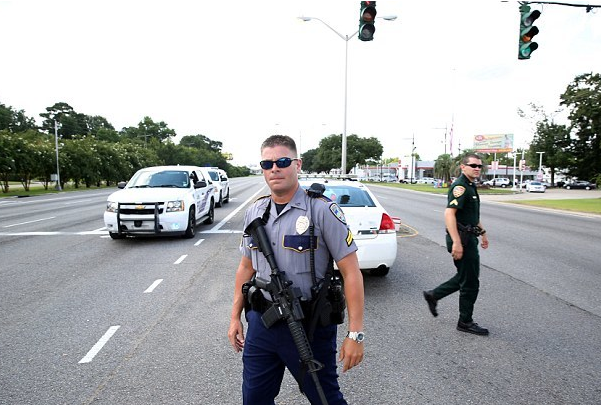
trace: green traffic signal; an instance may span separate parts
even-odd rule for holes
[[[540,17],[541,12],[537,10],[531,11],[531,7],[526,4],[522,4],[520,7],[520,29],[519,40],[518,59],[530,59],[530,55],[538,48],[538,44],[536,42],[532,42],[532,38],[539,33],[539,29],[535,26],[533,26],[534,21]]]
[[[361,1],[359,26],[358,37],[362,41],[372,41],[375,31],[375,20],[377,12],[376,9],[376,1]]]

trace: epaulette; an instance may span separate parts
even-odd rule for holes
[[[264,195],[259,197],[254,201],[255,203],[263,199],[268,198],[272,195],[269,194],[268,195]]]

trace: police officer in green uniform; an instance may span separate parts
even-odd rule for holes
[[[478,237],[481,237],[481,245],[484,249],[488,248],[489,242],[485,231],[480,220],[480,202],[475,183],[481,172],[482,164],[480,157],[475,154],[466,154],[462,160],[461,168],[462,174],[451,186],[448,195],[448,201],[444,216],[447,233],[446,238],[447,249],[451,253],[457,272],[452,278],[432,290],[422,292],[433,316],[437,316],[437,301],[459,290],[459,320],[457,326],[457,330],[480,335],[489,335],[489,330],[475,323],[472,317],[474,305],[477,299],[479,288],[480,259],[478,249]]]
[[[246,211],[244,227],[257,218],[262,218],[278,266],[301,292],[304,303],[312,299],[311,287],[325,276],[329,261],[334,259],[344,281],[344,291],[348,316],[348,331],[340,349],[339,359],[343,364],[342,371],[346,371],[358,365],[363,359],[363,322],[364,300],[363,281],[356,253],[357,248],[342,212],[336,203],[324,198],[310,196],[299,186],[298,177],[302,163],[297,154],[295,141],[288,136],[274,135],[265,140],[261,147],[261,164],[265,180],[271,191],[270,195],[257,199]],[[269,279],[271,272],[269,264],[252,239],[252,235],[244,234],[240,248],[242,256],[237,272],[228,338],[235,352],[243,351],[243,403],[251,405],[272,405],[279,392],[285,368],[289,369],[312,404],[321,403],[315,384],[310,378],[305,378],[299,362],[299,354],[285,321],[278,321],[267,328],[260,317],[272,306],[271,295],[260,289],[267,304],[262,303],[245,310],[248,329],[245,337],[241,316],[246,303],[242,288],[254,275],[261,279]],[[328,404],[346,404],[339,387],[336,366],[337,324],[318,324],[311,333],[311,347],[314,357],[324,367],[316,373]]]

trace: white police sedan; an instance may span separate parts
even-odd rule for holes
[[[358,249],[357,253],[360,268],[376,276],[383,276],[387,275],[396,258],[397,252],[397,224],[400,224],[400,219],[391,217],[368,188],[360,182],[348,180],[333,180],[320,178],[314,179],[300,177],[299,182],[304,189],[308,189],[314,183],[319,183],[325,186],[324,196],[335,202],[341,207]]]

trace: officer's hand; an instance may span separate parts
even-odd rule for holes
[[[487,249],[489,245],[489,242],[486,233],[482,235],[481,246],[483,249]]]
[[[240,320],[231,320],[228,332],[228,337],[233,348],[234,348],[235,352],[239,352],[243,349],[244,345],[244,328]]]
[[[340,352],[339,361],[343,361],[343,373],[358,365],[363,360],[364,354],[364,343],[359,343],[349,338],[345,338],[342,344]]]
[[[462,242],[453,242],[451,253],[453,260],[459,260],[462,258],[463,254],[463,247],[461,243]]]

